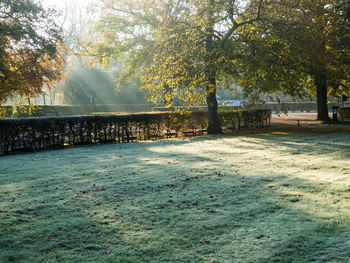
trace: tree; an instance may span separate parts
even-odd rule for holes
[[[327,94],[338,94],[349,81],[349,69],[348,64],[350,56],[349,25],[349,18],[346,11],[350,4],[345,1],[321,0],[289,0],[287,1],[270,1],[265,8],[269,12],[261,14],[266,18],[260,21],[253,30],[247,27],[241,35],[245,44],[246,55],[241,61],[241,82],[245,87],[248,93],[279,93],[302,97],[308,92],[317,96],[317,120],[328,120]]]
[[[255,17],[248,17],[244,15],[247,1],[217,0],[151,0],[147,1],[129,0],[106,0],[100,22],[96,29],[101,37],[95,40],[92,51],[101,64],[108,64],[112,59],[117,57],[126,64],[124,73],[118,81],[122,83],[131,78],[133,74],[138,74],[142,80],[144,89],[149,92],[151,101],[156,103],[165,98],[170,107],[175,96],[187,105],[199,104],[206,101],[208,108],[208,133],[221,133],[217,110],[216,92],[220,82],[227,81],[236,74],[234,59],[241,51],[237,42],[237,35],[238,29],[246,25],[255,23],[259,18],[263,0],[250,1],[250,7],[255,13]]]
[[[88,67],[88,65],[82,65],[80,60],[77,58],[74,60],[70,59],[70,63],[66,68],[66,80],[62,85],[62,89],[64,93],[64,103],[76,105],[105,104],[145,104],[144,96],[139,89],[139,84],[136,80],[130,83],[126,86],[122,85],[119,86],[119,90],[116,92],[115,87],[114,76],[118,76],[121,67],[109,67],[107,71],[103,71],[100,67],[96,66]]]
[[[333,28],[329,32],[328,36],[329,44],[337,55],[338,63],[341,67],[337,66],[339,72],[334,79],[331,90],[331,94],[336,97],[340,97],[341,95],[345,95],[350,96],[350,2],[346,0],[339,1],[331,1],[331,4],[327,7],[332,11],[329,20],[329,28]]]
[[[63,65],[65,48],[62,42],[61,33],[55,22],[55,12],[52,10],[46,10],[36,2],[29,0],[2,0],[0,3],[0,103],[17,94],[29,98],[41,93],[44,85],[50,87],[53,81],[62,79]]]
[[[90,69],[86,66],[82,66],[78,63],[78,67],[71,67],[67,70],[65,83],[63,84],[64,98],[64,103],[68,104],[77,105],[104,104],[113,104],[116,100],[116,96],[114,92],[114,86],[113,79],[106,73],[96,68],[92,68]]]

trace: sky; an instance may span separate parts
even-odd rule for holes
[[[64,8],[66,2],[73,2],[77,4],[77,5],[82,7],[86,7],[88,3],[93,2],[91,1],[96,2],[97,0],[61,0],[41,0],[44,6],[49,7],[57,8],[59,9],[63,9],[63,6]]]
[[[93,13],[97,15],[98,9],[94,9],[93,12],[88,12],[88,7],[91,7],[90,4],[95,3],[97,4],[101,2],[100,0],[39,0],[43,5],[44,7],[49,8],[53,8],[57,10],[61,15],[57,22],[60,24],[62,23],[64,29],[65,28],[70,25],[69,24],[68,20],[72,20],[79,21],[79,17],[81,18],[83,14],[84,19],[88,19],[94,17],[90,15]]]
[[[96,3],[101,2],[98,0],[40,0],[44,6],[45,7],[53,8],[59,11],[64,15],[67,6],[70,8],[74,8],[77,10],[68,10],[68,12],[76,11],[74,12],[77,14],[80,12],[85,13],[90,3]]]

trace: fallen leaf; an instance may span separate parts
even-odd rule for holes
[[[210,244],[211,241],[208,239],[204,238],[200,240],[200,243],[209,244]]]
[[[259,239],[260,239],[266,236],[264,234],[260,234],[254,238]]]

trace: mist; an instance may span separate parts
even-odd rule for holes
[[[151,104],[147,101],[146,94],[140,91],[141,81],[135,77],[127,84],[117,86],[116,80],[122,70],[122,66],[115,58],[109,66],[105,67],[101,66],[85,53],[88,43],[94,40],[94,35],[93,30],[100,16],[99,7],[100,1],[72,0],[61,0],[59,1],[47,0],[40,1],[44,7],[56,10],[57,14],[57,22],[62,30],[64,37],[64,41],[67,47],[67,53],[65,56],[65,80],[54,84],[52,88],[44,87],[44,93],[30,100],[34,105],[72,105],[70,106],[105,105],[104,109],[111,111],[116,109],[119,111],[139,111],[144,109],[148,109]]]

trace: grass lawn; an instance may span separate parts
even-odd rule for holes
[[[268,132],[258,134],[211,136],[125,144],[87,147],[12,156],[0,157],[0,262],[46,262],[176,262],[180,263],[201,262],[350,262],[350,131],[334,132],[324,129],[310,132]]]

